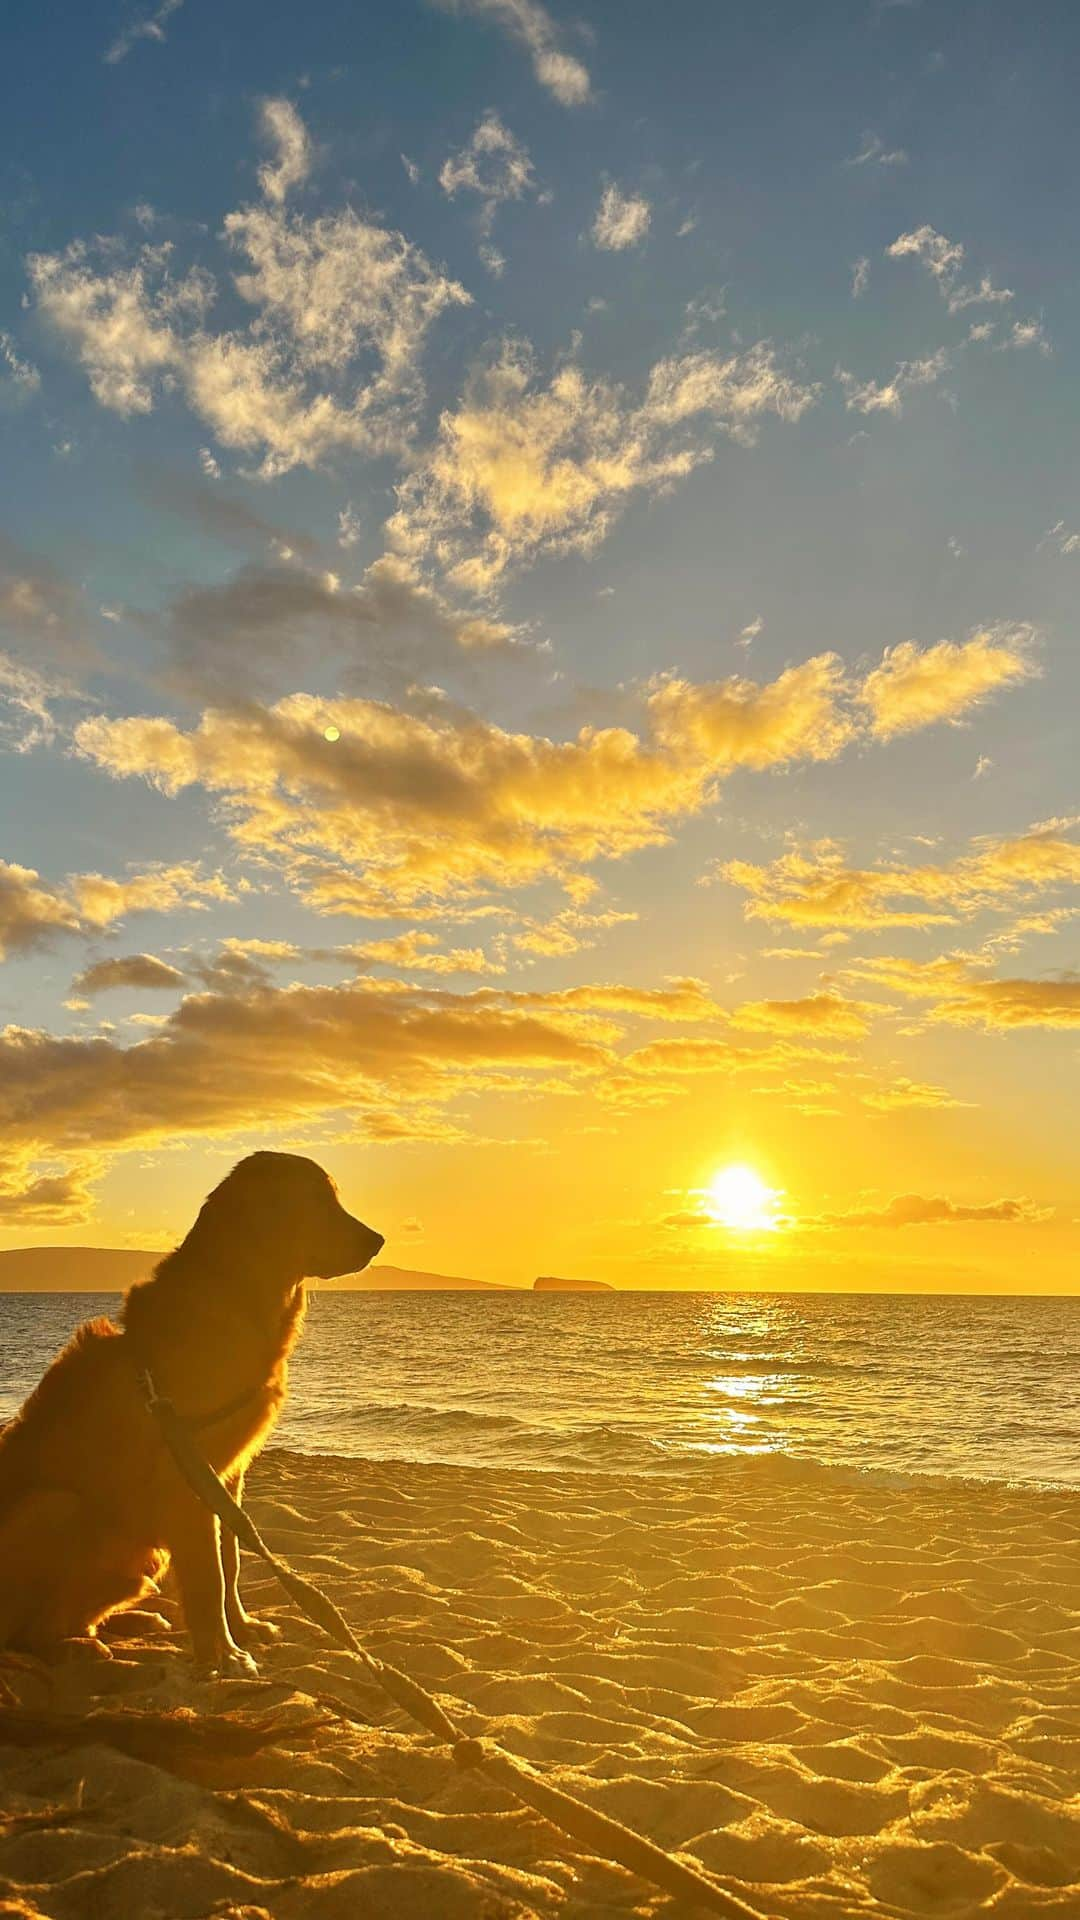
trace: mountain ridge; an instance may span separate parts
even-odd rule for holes
[[[147,1277],[168,1250],[86,1247],[38,1247],[0,1250],[0,1292],[101,1292],[122,1291],[139,1279]],[[521,1291],[513,1287],[466,1277],[376,1265],[357,1275],[330,1284],[337,1291]]]

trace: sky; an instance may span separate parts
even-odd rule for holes
[[[1071,231],[1080,135],[1072,100],[1080,14],[1057,0],[771,0],[584,0],[312,0],[302,9],[189,0],[50,8],[15,0],[6,17],[0,210],[0,855],[0,1245],[173,1245],[226,1167],[256,1146],[311,1153],[399,1265],[527,1284],[541,1272],[641,1287],[1046,1292],[1076,1289],[1077,785],[1080,283]]]

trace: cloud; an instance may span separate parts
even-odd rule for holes
[[[10,334],[0,329],[0,404],[21,404],[40,389],[41,377],[38,369],[20,355]]]
[[[944,1197],[925,1197],[914,1193],[894,1197],[881,1208],[864,1208],[800,1219],[799,1225],[832,1228],[894,1228],[961,1223],[1012,1223],[1037,1221],[1046,1217],[1047,1210],[1037,1208],[1027,1199],[999,1199],[981,1204],[963,1204]]]
[[[976,304],[1001,304],[1010,302],[1014,297],[1012,290],[996,288],[985,275],[976,286],[964,284],[960,278],[965,257],[965,248],[925,224],[919,228],[900,235],[886,250],[886,256],[895,259],[911,257],[919,260],[935,280],[950,315]]]
[[[778,1032],[809,1032],[842,1037],[865,1034],[871,1019],[884,1010],[873,1003],[851,1000],[831,991],[824,991],[793,1000],[766,1000],[742,1003],[732,1014],[732,1023],[742,1029]]]
[[[93,1157],[62,1172],[36,1174],[22,1161],[8,1164],[0,1175],[0,1226],[38,1228],[47,1226],[76,1224],[90,1218],[94,1209],[94,1196],[89,1183],[99,1177],[103,1169],[100,1158]]]
[[[563,106],[572,107],[586,104],[592,98],[590,77],[583,63],[560,46],[556,24],[547,9],[536,0],[431,0],[443,10],[488,19],[526,47],[531,55],[536,78]]]
[[[1024,321],[1015,320],[1002,346],[1021,350],[1035,346],[1044,357],[1052,354],[1052,346],[1046,335],[1044,325],[1040,320],[1031,319]]]
[[[296,108],[285,98],[266,98],[260,106],[260,130],[265,141],[276,150],[276,161],[264,163],[259,170],[260,185],[266,198],[276,204],[282,204],[291,190],[305,181],[312,167],[312,150],[308,133]]]
[[[797,1062],[811,1061],[820,1065],[835,1066],[845,1061],[847,1056],[830,1048],[781,1038],[764,1045],[742,1043],[726,1038],[679,1037],[650,1042],[622,1057],[622,1069],[630,1076],[664,1079],[703,1075],[728,1074],[746,1070],[765,1072],[788,1069]]]
[[[36,870],[0,860],[0,957],[28,952],[49,943],[56,935],[95,932],[136,911],[172,912],[180,907],[199,907],[209,900],[224,901],[234,896],[221,875],[205,875],[195,862],[158,866],[117,879],[93,873],[71,875],[59,887],[43,882]]]
[[[1070,531],[1063,520],[1059,520],[1054,526],[1047,530],[1039,543],[1040,549],[1050,544],[1054,545],[1061,555],[1069,557],[1080,554],[1080,531]]]
[[[48,560],[25,550],[0,533],[0,632],[17,651],[26,656],[26,672],[40,679],[44,657],[65,666],[97,662],[96,650],[87,636],[88,612],[80,593]]]
[[[232,889],[220,873],[205,874],[196,861],[157,865],[121,878],[92,873],[73,875],[67,883],[84,925],[97,929],[110,925],[133,912],[173,912],[180,908],[201,909],[211,902],[226,902],[235,898]]]
[[[359,678],[366,687],[397,692],[466,665],[470,657],[511,648],[520,637],[518,629],[474,607],[460,607],[425,581],[405,557],[387,552],[370,565],[355,586],[345,586],[334,572],[289,561],[245,565],[219,584],[184,588],[153,624],[162,629],[169,653],[169,682],[201,697],[224,701],[266,696],[317,659],[323,667],[333,664],[347,686]]]
[[[954,1108],[965,1105],[945,1089],[930,1083],[918,1083],[905,1076],[900,1076],[894,1081],[871,1089],[860,1096],[862,1105],[878,1111],[886,1112],[914,1109]]]
[[[871,731],[882,740],[944,720],[954,722],[981,706],[994,691],[1036,677],[1040,671],[1031,654],[1034,630],[1026,624],[999,625],[977,632],[964,642],[943,641],[922,649],[912,640],[887,650],[881,664],[864,681],[860,698],[871,714]]]
[[[45,944],[59,932],[77,931],[79,921],[73,903],[42,883],[36,870],[0,860],[0,958],[27,952]]]
[[[568,907],[544,922],[526,920],[523,930],[512,934],[512,945],[520,951],[547,957],[565,957],[594,946],[600,933],[615,925],[634,922],[639,918],[636,912],[610,909],[590,912]]]
[[[533,169],[528,152],[504,124],[496,112],[490,110],[482,116],[465,148],[445,160],[439,174],[439,185],[450,198],[462,191],[476,194],[481,200],[481,232],[490,233],[496,210],[504,202],[519,199],[536,190]]]
[[[707,804],[719,781],[738,768],[759,770],[836,756],[852,734],[840,706],[844,686],[836,657],[822,655],[762,685],[739,678],[700,686],[672,678],[648,684],[635,696],[640,728],[584,726],[568,741],[507,730],[434,698],[418,713],[373,700],[293,695],[274,704],[208,710],[190,731],[161,716],[86,719],[75,731],[76,749],[116,777],[143,777],[170,794],[197,785],[219,798],[235,841],[244,852],[275,858],[304,898],[325,912],[395,913],[466,904],[547,880],[562,884],[579,908],[593,885],[582,871],[598,859],[618,858],[669,839],[672,824]]]
[[[964,956],[944,957],[924,963],[895,956],[883,956],[853,964],[846,973],[913,998],[934,1001],[927,1017],[933,1022],[961,1027],[980,1027],[989,1032],[1039,1027],[1065,1029],[1080,1025],[1080,976],[1069,974],[1031,978],[988,978]]]
[[[24,753],[39,745],[52,743],[57,729],[52,706],[61,700],[74,697],[74,690],[63,681],[54,681],[5,654],[0,653],[0,744],[9,751]]]
[[[175,990],[183,986],[186,977],[182,971],[154,955],[139,952],[133,955],[104,958],[89,965],[72,981],[72,992],[81,996],[90,997],[102,992],[120,989],[157,990]]]
[[[874,132],[866,132],[863,136],[861,147],[856,153],[845,160],[844,164],[848,167],[858,167],[873,165],[889,168],[906,165],[908,161],[908,153],[900,148],[888,149],[879,135]]]
[[[410,972],[421,972],[439,975],[498,975],[506,970],[480,948],[443,950],[437,935],[414,929],[389,938],[358,944],[347,950],[359,963],[392,966]]]
[[[871,264],[868,256],[862,256],[853,263],[851,271],[851,297],[858,300],[865,292],[870,282]]]
[[[594,549],[631,494],[668,487],[711,457],[712,447],[687,437],[692,426],[714,428],[746,443],[767,413],[795,422],[814,401],[817,391],[786,370],[767,342],[727,356],[703,351],[661,360],[652,367],[642,398],[634,402],[621,387],[588,378],[577,364],[565,363],[542,385],[532,355],[520,343],[506,342],[497,360],[473,376],[457,409],[443,414],[437,441],[398,490],[398,509],[386,527],[392,543],[413,556],[433,555],[457,584],[475,592],[492,591],[506,570],[549,552]]]
[[[0,1033],[0,1146],[12,1162],[31,1166],[58,1157],[121,1152],[132,1147],[251,1132],[264,1137],[289,1127],[333,1125],[351,1139],[461,1138],[447,1107],[460,1094],[558,1071],[569,1083],[601,1074],[610,1059],[605,1045],[565,1016],[481,1002],[475,996],[364,979],[333,987],[267,987],[190,995],[143,1039],[125,1046],[108,1035],[61,1037],[13,1026]]]
[[[111,44],[103,56],[105,63],[115,65],[122,61],[140,41],[148,40],[162,44],[166,37],[164,29],[167,21],[182,5],[183,0],[161,0],[154,12],[136,18],[125,27]]]
[[[622,193],[616,184],[610,182],[604,189],[591,231],[594,244],[602,250],[622,251],[640,245],[647,235],[651,221],[650,203],[642,197]]]
[[[848,867],[841,847],[828,840],[792,850],[766,866],[737,860],[720,863],[715,875],[742,889],[747,896],[745,917],[805,927],[875,928],[953,924],[985,911],[1001,911],[1080,881],[1080,846],[1053,824],[1012,838],[974,841],[974,851],[947,865]]]
[[[189,995],[142,1039],[126,1046],[110,1034],[67,1038],[11,1026],[0,1035],[0,1142],[8,1175],[21,1190],[59,1155],[85,1162],[149,1144],[316,1127],[350,1139],[462,1138],[462,1128],[450,1110],[459,1095],[548,1084],[556,1071],[562,1091],[596,1085],[618,1065],[610,1045],[623,1018],[694,1019],[711,1004],[700,981],[672,981],[657,990],[607,982],[547,995],[486,989],[466,994],[363,977],[334,987],[272,986],[256,981]]]
[[[839,366],[835,370],[835,376],[845,395],[845,409],[866,415],[876,412],[884,412],[898,418],[902,413],[904,399],[910,391],[936,384],[949,365],[949,357],[943,348],[924,358],[911,362],[900,362],[889,381],[880,383],[870,380],[862,382],[856,376]]]
[[[145,244],[127,256],[115,242],[74,242],[61,252],[30,255],[27,267],[38,312],[86,371],[92,391],[101,404],[126,416],[151,413],[161,392],[177,390],[221,445],[257,457],[259,475],[268,477],[348,451],[401,451],[411,436],[423,390],[418,363],[429,329],[446,309],[469,302],[467,293],[399,234],[349,208],[308,220],[276,203],[242,208],[224,217],[225,242],[245,263],[234,276],[235,291],[253,313],[250,323],[214,330],[217,283],[201,266],[175,272],[170,244]],[[273,174],[284,193],[300,162],[286,152]]]
[[[792,762],[829,760],[836,757],[853,737],[854,725],[842,706],[846,689],[842,662],[833,654],[824,654],[785,670],[773,681],[763,685],[737,676],[715,683],[691,683],[674,676],[654,682],[648,704],[657,738],[679,755],[695,752],[714,770],[741,768],[762,769]]]
[[[1066,1029],[1080,1026],[1080,977],[1064,976],[1034,979],[1012,978],[967,981],[958,994],[934,1007],[929,1015],[932,1020],[957,1026],[981,1027],[986,1031],[1002,1031],[1036,1027]]]

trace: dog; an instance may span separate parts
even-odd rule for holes
[[[126,1294],[119,1324],[103,1318],[81,1325],[12,1422],[0,1432],[0,1647],[52,1657],[65,1641],[95,1636],[103,1620],[152,1593],[171,1562],[198,1670],[204,1674],[255,1673],[250,1647],[274,1631],[245,1612],[238,1590],[239,1548],[182,1480],[146,1403],[145,1375],[189,1422],[198,1444],[238,1500],[245,1470],[268,1436],[287,1397],[287,1358],[302,1329],[306,1280],[361,1271],[384,1245],[382,1236],[344,1211],[331,1179],[315,1161],[288,1153],[258,1152],[241,1161],[208,1197],[184,1242]]]

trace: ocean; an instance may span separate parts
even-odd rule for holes
[[[1050,1486],[1080,1486],[1080,1299],[820,1295],[352,1293],[313,1289],[304,1336],[291,1366],[291,1395],[274,1443],[297,1451],[487,1467],[657,1474],[738,1458],[770,1474],[874,1475],[896,1485],[916,1476]],[[116,1310],[116,1294],[0,1294],[0,1420],[14,1411],[78,1321]]]

